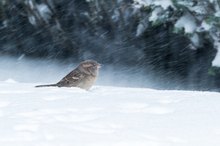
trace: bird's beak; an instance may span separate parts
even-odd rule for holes
[[[100,68],[102,67],[102,65],[98,63],[97,67]]]

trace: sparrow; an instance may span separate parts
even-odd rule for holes
[[[52,86],[61,87],[78,87],[87,90],[89,90],[92,86],[96,80],[99,72],[99,70],[101,66],[97,61],[91,60],[86,60],[82,62],[77,66],[77,67],[64,77],[57,83],[56,84],[40,85],[34,87],[48,87]]]

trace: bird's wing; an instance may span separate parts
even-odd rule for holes
[[[68,74],[56,84],[61,87],[64,86],[77,86],[81,81],[84,77],[84,74],[81,72],[77,70],[74,70]]]

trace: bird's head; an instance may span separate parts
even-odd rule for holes
[[[101,69],[101,63],[100,65],[97,61],[91,60],[86,60],[82,62],[81,62],[79,66],[79,69],[83,72],[87,74],[92,74],[90,75],[96,76],[98,73],[100,67]]]

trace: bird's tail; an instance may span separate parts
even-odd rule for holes
[[[50,87],[59,86],[56,84],[49,84],[47,85],[38,85],[34,87]]]

